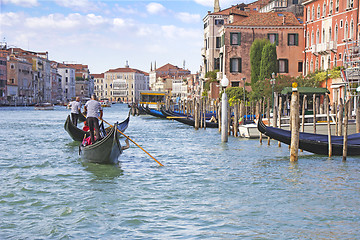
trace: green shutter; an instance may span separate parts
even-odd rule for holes
[[[289,72],[288,65],[288,59],[285,59],[285,73],[288,73]]]
[[[298,46],[298,34],[295,34],[295,45]]]
[[[238,61],[239,61],[239,73],[243,72],[242,71],[242,60],[240,57]]]
[[[279,38],[278,33],[275,34],[276,43],[277,47],[279,44]]]
[[[241,45],[241,33],[238,33],[238,45]]]
[[[234,59],[230,59],[230,72],[232,72],[232,60]]]
[[[221,37],[221,45],[224,46],[225,44],[225,37],[224,33]]]

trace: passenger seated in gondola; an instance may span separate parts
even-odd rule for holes
[[[84,121],[84,124],[83,131],[88,132],[90,130],[89,126],[88,126],[86,121]]]

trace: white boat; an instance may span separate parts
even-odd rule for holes
[[[240,125],[238,128],[240,137],[249,138],[260,138],[260,133],[257,128],[257,124],[255,123],[250,124]],[[328,135],[328,127],[326,119],[326,114],[320,114],[316,116],[317,120],[316,125],[316,134],[323,134]],[[304,132],[313,133],[313,115],[305,115]],[[289,117],[281,118],[281,128],[286,130],[290,130],[289,121],[290,121]],[[348,134],[356,133],[356,125],[355,121],[349,120],[348,125]],[[331,131],[332,135],[335,135],[336,131],[335,114],[330,115],[331,122],[330,120]],[[300,133],[302,130],[302,116],[300,116]],[[262,120],[268,126],[268,121],[266,118]],[[270,126],[272,126],[272,119],[270,119]]]
[[[54,105],[50,103],[39,103],[34,106],[35,110],[54,110]]]

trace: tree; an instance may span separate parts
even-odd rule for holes
[[[217,80],[217,74],[218,70],[214,70],[216,71],[210,71],[206,73],[205,78],[207,78],[207,79],[204,86],[204,90],[209,91],[210,91],[210,85],[212,82],[216,82]]]
[[[276,73],[278,72],[277,67],[277,61],[276,44],[267,43],[264,47],[262,51],[262,54],[260,66],[260,72],[259,79],[263,79],[267,78],[270,79],[273,72]]]
[[[252,86],[259,80],[260,70],[260,66],[262,54],[263,47],[268,43],[270,43],[268,39],[255,39],[255,40],[252,44],[250,49],[250,53],[251,73],[251,86]]]

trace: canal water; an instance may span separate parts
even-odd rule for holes
[[[161,167],[134,144],[120,156],[121,166],[113,166],[84,163],[78,156],[78,144],[69,137],[63,126],[69,111],[64,107],[56,106],[54,111],[35,111],[32,107],[0,108],[0,182],[0,239],[329,239],[358,239],[360,235],[360,157],[350,157],[343,163],[340,156],[330,158],[301,152],[298,163],[290,163],[288,147],[283,145],[279,148],[277,142],[272,141],[270,147],[265,143],[261,146],[258,141],[230,137],[228,143],[221,143],[217,129],[196,130],[175,121],[159,119],[151,116],[132,116],[126,133],[165,166]],[[116,104],[104,109],[104,119],[112,123],[125,120],[128,112],[127,105]]]

